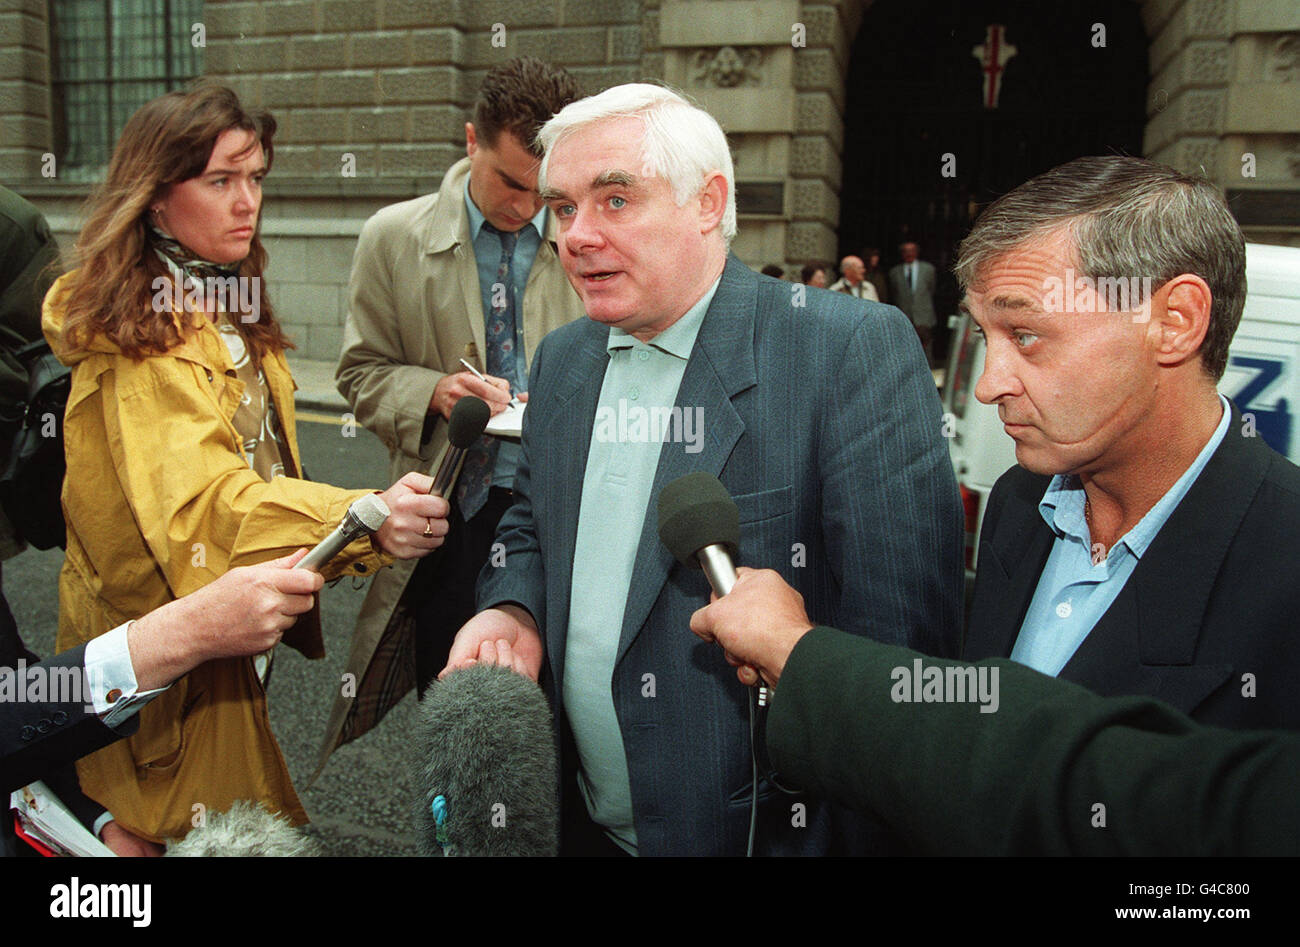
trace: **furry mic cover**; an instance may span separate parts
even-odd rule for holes
[[[551,709],[538,684],[506,668],[476,663],[431,684],[421,703],[422,744],[418,780],[423,789],[418,812],[421,851],[427,855],[492,856],[555,856],[558,852],[558,772]],[[445,846],[439,844],[432,803],[440,795],[446,799]]]

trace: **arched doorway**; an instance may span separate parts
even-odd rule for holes
[[[1133,0],[1062,0],[1050,4],[1004,0],[878,0],[865,12],[851,54],[847,80],[839,237],[840,255],[878,246],[885,269],[898,261],[898,243],[913,239],[940,273],[935,307],[939,315],[935,356],[942,357],[946,347],[946,315],[955,311],[959,295],[950,271],[956,249],[979,207],[1034,175],[1083,154],[1140,153],[1144,128],[1148,40]],[[985,69],[971,50],[990,39],[998,45],[997,108],[985,107]],[[1002,25],[1002,34],[990,37],[989,26]]]

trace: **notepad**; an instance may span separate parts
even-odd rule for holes
[[[490,419],[484,431],[488,435],[499,437],[514,438],[521,437],[523,419],[526,403],[522,402],[508,407],[504,411]]]

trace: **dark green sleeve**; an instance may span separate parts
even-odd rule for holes
[[[961,854],[1300,855],[1300,736],[1291,733],[1237,732],[1200,726],[1168,706],[1147,698],[1105,698],[1005,660],[978,662],[991,685],[996,671],[996,710],[982,713],[980,702],[904,702],[901,677],[912,677],[917,652],[818,627],[796,645],[780,679],[766,724],[769,757],[784,781],[877,815],[923,852]],[[952,661],[923,658],[923,667],[971,667]]]

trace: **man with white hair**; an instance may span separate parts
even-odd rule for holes
[[[740,509],[740,560],[776,568],[804,597],[811,615],[859,634],[941,655],[955,654],[960,625],[962,520],[932,380],[901,313],[889,307],[762,279],[727,251],[736,230],[734,171],[724,135],[714,118],[662,87],[634,83],[570,104],[543,127],[540,192],[559,222],[559,257],[589,316],[549,334],[535,355],[514,498],[496,537],[506,556],[479,576],[478,614],[459,632],[445,673],[475,660],[509,664],[546,686],[566,741],[561,768],[576,776],[577,794],[598,831],[585,846],[572,820],[565,823],[564,852],[738,855],[750,840],[758,854],[880,851],[857,818],[814,799],[784,797],[767,778],[754,786],[746,692],[720,651],[690,635],[689,617],[711,594],[703,573],[680,566],[656,536],[656,503],[664,484],[698,470],[718,476]]]
[[[879,297],[874,286],[865,279],[866,271],[865,265],[859,257],[850,255],[842,259],[840,264],[841,278],[828,288],[832,291],[845,293],[856,298],[872,301],[879,301]]]

